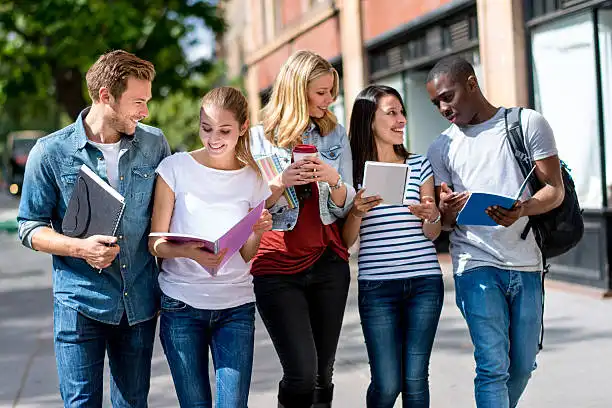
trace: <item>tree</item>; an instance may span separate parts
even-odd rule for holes
[[[188,95],[181,91],[175,92],[160,100],[155,100],[150,103],[150,116],[146,119],[146,123],[162,129],[173,151],[178,150],[186,151],[201,147],[201,143],[199,139],[199,115],[200,103],[199,99]]]
[[[169,94],[165,98],[155,99],[149,103],[149,117],[144,121],[151,125],[162,129],[170,145],[173,150],[192,150],[202,146],[199,136],[199,116],[202,96],[211,89],[222,82],[227,66],[221,61],[217,61],[205,76],[195,75],[188,81],[187,88],[200,90],[199,94],[193,95],[180,90]]]
[[[39,97],[54,97],[59,105],[74,119],[87,104],[84,73],[100,54],[113,49],[124,49],[154,63],[157,74],[153,86],[154,96],[166,96],[170,92],[181,91],[188,95],[196,96],[200,92],[190,87],[188,79],[194,74],[203,74],[210,70],[212,62],[202,59],[190,62],[184,52],[184,42],[197,43],[198,39],[189,40],[189,36],[200,22],[206,25],[215,33],[222,33],[226,26],[213,1],[195,0],[40,0],[36,1],[2,0],[0,4],[0,104],[10,98],[34,96]]]

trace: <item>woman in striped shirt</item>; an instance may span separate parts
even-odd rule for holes
[[[374,161],[409,164],[410,179],[406,186],[404,206],[384,205],[378,196],[369,196],[362,190],[357,194],[343,230],[343,238],[349,247],[359,238],[359,311],[371,368],[371,380],[366,399],[367,407],[392,408],[398,395],[402,393],[403,407],[429,407],[428,369],[430,356],[442,306],[444,292],[441,272],[433,242],[441,231],[440,214],[434,200],[434,182],[432,170],[426,157],[408,153],[403,145],[404,129],[406,124],[405,111],[401,96],[394,88],[373,84],[364,89],[357,97],[351,114],[350,133],[355,188],[361,188],[365,161]]]

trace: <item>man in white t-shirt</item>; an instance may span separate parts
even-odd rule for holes
[[[457,215],[472,191],[479,191],[514,196],[524,179],[506,137],[505,108],[494,107],[481,92],[472,66],[461,57],[449,57],[438,62],[430,72],[427,81],[427,90],[433,103],[451,124],[430,146],[428,156],[435,175],[436,192],[443,218],[443,225],[450,229],[451,254],[455,276],[456,302],[466,320],[475,349],[476,370],[475,395],[477,408],[502,408],[515,407],[534,369],[542,320],[542,257],[532,232],[523,240],[520,236],[530,216],[547,212],[563,203],[564,192],[559,160],[552,130],[544,118],[533,110],[523,109],[521,119],[527,147],[536,165],[535,174],[544,186],[524,201],[519,202],[510,210],[492,207],[486,211],[499,225],[494,227],[456,225]]]

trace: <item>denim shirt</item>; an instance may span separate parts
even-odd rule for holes
[[[103,269],[101,273],[79,258],[59,256],[53,256],[53,288],[54,300],[74,309],[92,319],[109,324],[119,324],[125,311],[130,326],[155,317],[158,307],[159,290],[157,281],[158,271],[155,259],[148,251],[148,237],[153,200],[155,170],[161,160],[170,154],[169,146],[161,130],[139,123],[133,137],[122,137],[120,144],[118,192],[125,197],[125,208],[117,233],[120,251],[110,267]],[[81,166],[85,164],[107,181],[106,166],[102,152],[87,141],[83,120],[90,108],[81,112],[75,123],[37,141],[28,158],[24,179],[22,196],[18,212],[19,237],[25,246],[32,248],[32,237],[38,229],[49,226],[61,234],[61,224]]]
[[[311,124],[302,136],[302,143],[316,146],[322,160],[338,171],[346,187],[347,194],[344,206],[340,207],[335,204],[331,197],[329,184],[322,182],[318,182],[319,192],[319,210],[322,223],[327,226],[340,218],[344,218],[350,210],[355,193],[352,174],[352,156],[349,141],[344,127],[338,124],[334,130],[325,136],[321,136],[315,125]],[[291,163],[292,151],[275,145],[265,137],[263,126],[259,125],[251,128],[251,152],[255,159],[265,156],[276,154],[284,171]],[[269,209],[273,219],[273,229],[282,231],[291,230],[295,227],[299,213],[299,206],[292,209],[286,205],[276,204]]]

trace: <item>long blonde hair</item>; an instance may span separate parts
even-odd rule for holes
[[[322,136],[329,134],[337,125],[337,119],[331,111],[327,110],[322,118],[310,118],[308,110],[308,85],[314,80],[324,75],[332,74],[334,83],[331,92],[333,99],[337,97],[339,89],[339,75],[329,62],[316,53],[309,51],[298,51],[291,56],[281,68],[275,82],[269,103],[262,109],[262,116],[265,134],[269,141],[280,147],[290,148],[300,143],[302,135],[312,121],[317,125]]]
[[[248,103],[246,98],[238,88],[223,86],[211,90],[202,98],[200,115],[202,115],[202,110],[206,106],[214,106],[227,111],[232,112],[239,125],[240,131],[248,119]],[[245,166],[250,166],[261,178],[261,172],[251,153],[250,146],[250,129],[247,127],[246,131],[240,135],[235,149],[236,153],[236,158]]]

